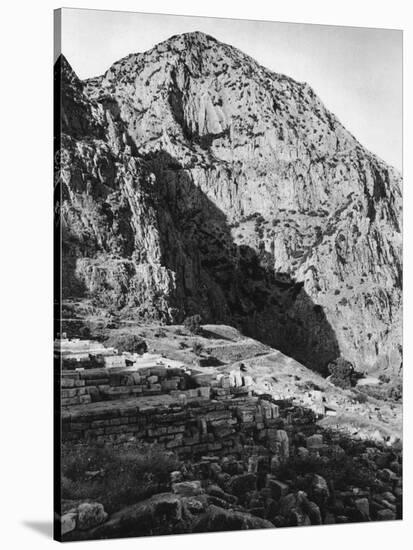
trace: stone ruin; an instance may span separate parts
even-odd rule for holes
[[[285,449],[288,445],[278,425],[279,407],[267,397],[254,395],[252,378],[236,371],[227,374],[209,375],[192,375],[184,368],[171,368],[157,365],[152,367],[137,369],[100,368],[77,371],[62,371],[61,378],[62,430],[62,441],[74,444],[127,445],[138,441],[157,444],[174,451],[181,457],[215,453],[241,452],[245,441],[252,438],[256,442],[273,449],[278,449],[280,440],[284,441],[283,454],[289,454]]]
[[[256,387],[253,379],[239,370],[218,373],[190,371],[184,367],[157,365],[138,367],[136,363],[129,367],[105,367],[62,371],[59,378],[61,386],[61,441],[71,447],[94,445],[112,448],[133,448],[138,444],[153,446],[175,453],[185,464],[179,471],[171,473],[170,492],[158,494],[109,516],[99,502],[82,502],[61,515],[62,533],[67,541],[85,538],[106,538],[110,532],[119,536],[148,534],[141,519],[149,515],[154,524],[149,531],[165,535],[165,525],[158,523],[157,506],[172,502],[180,509],[193,504],[195,498],[199,498],[197,512],[181,512],[191,518],[190,532],[197,532],[199,522],[208,520],[208,530],[215,530],[215,520],[229,529],[237,521],[238,528],[264,528],[283,526],[393,519],[400,515],[401,481],[400,463],[393,460],[392,455],[366,446],[360,459],[375,461],[382,488],[377,490],[354,487],[344,490],[335,490],[331,499],[329,482],[318,474],[309,474],[307,492],[280,476],[281,469],[295,460],[331,459],[344,453],[339,435],[331,435],[327,439],[316,429],[317,412],[286,399],[276,400]],[[128,513],[134,530],[125,532],[124,520]],[[188,463],[192,474],[185,478]],[[147,363],[149,358],[142,358],[140,365]],[[319,391],[310,398],[321,397]],[[177,530],[184,528],[178,520]]]

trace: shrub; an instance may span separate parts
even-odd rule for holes
[[[80,338],[82,338],[86,339],[90,338],[91,334],[90,328],[87,326],[82,326],[79,330],[79,334]]]
[[[184,325],[187,330],[193,334],[200,334],[201,330],[201,316],[198,314],[195,315],[187,317],[184,321]]]
[[[147,447],[139,446],[129,449],[109,449],[92,446],[77,448],[62,448],[62,497],[75,500],[90,499],[101,502],[110,514],[128,505],[149,497],[153,494],[168,490],[170,473],[180,468],[180,462],[175,455],[155,446]]]
[[[355,373],[353,365],[348,361],[342,357],[340,357],[328,365],[328,370],[331,375],[331,382],[335,385],[341,388],[346,389],[351,388],[354,384],[354,377]]]
[[[398,383],[389,390],[389,398],[396,401],[400,401],[402,399],[403,391],[403,387],[401,383]]]
[[[362,404],[367,402],[368,398],[366,394],[359,392],[358,392],[354,394],[353,398],[355,402]]]
[[[311,389],[309,390],[322,391],[324,390],[318,385],[312,381],[311,380],[307,380],[305,383],[306,388]]]
[[[132,334],[122,334],[117,337],[113,344],[120,352],[126,351],[132,353],[137,353],[141,354],[147,352],[148,348],[147,343],[140,336]]]
[[[193,347],[192,349],[195,354],[195,355],[199,356],[203,353],[204,349],[203,345],[201,342],[197,341],[195,343],[194,341]]]

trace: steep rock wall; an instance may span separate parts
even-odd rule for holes
[[[268,71],[243,53],[199,32],[173,37],[144,54],[133,54],[114,64],[103,76],[80,82],[62,58],[63,109],[65,114],[61,172],[64,262],[67,267],[66,296],[91,296],[98,302],[126,314],[169,321],[182,319],[186,314],[200,312],[206,321],[232,323],[315,369],[324,370],[327,362],[341,353],[364,369],[381,368],[397,374],[401,364],[401,179],[397,172],[363,148],[324,106],[308,85]]]

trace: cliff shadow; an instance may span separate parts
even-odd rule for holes
[[[156,175],[156,183],[153,187],[152,197],[156,204],[161,251],[161,263],[175,273],[175,287],[171,297],[171,305],[175,314],[175,321],[182,322],[186,315],[201,314],[203,323],[234,325],[244,333],[280,350],[310,368],[327,375],[327,364],[341,355],[336,335],[322,307],[314,302],[304,289],[304,282],[295,280],[290,274],[275,272],[270,253],[263,249],[257,250],[248,245],[235,243],[226,215],[197,183],[191,173],[166,151],[159,151],[146,156],[147,168]]]

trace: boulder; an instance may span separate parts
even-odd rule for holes
[[[381,470],[380,470],[379,474],[381,479],[386,482],[388,481],[392,481],[397,479],[397,475],[390,469],[389,468],[385,468]]]
[[[354,504],[361,516],[359,521],[368,521],[370,518],[370,507],[369,500],[366,498],[359,498],[354,501]]]
[[[269,478],[268,480],[267,478],[267,486],[271,491],[271,495],[273,499],[277,501],[284,496],[289,492],[289,486],[286,484],[278,480]]]
[[[297,504],[297,498],[295,494],[290,493],[280,499],[279,506],[279,512],[283,517],[287,518],[292,511],[293,511]]]
[[[323,436],[320,434],[315,434],[309,437],[308,437],[306,441],[306,445],[308,450],[318,450],[322,448],[323,446]]]
[[[281,429],[276,431],[275,440],[277,444],[277,453],[282,463],[286,461],[289,457],[289,440],[288,435],[286,431]]]
[[[230,479],[229,484],[228,483],[230,492],[234,494],[235,496],[239,496],[243,495],[248,492],[255,490],[256,486],[257,478],[255,474],[249,473],[245,473],[247,474],[242,474],[234,476]]]
[[[237,498],[233,495],[226,493],[222,488],[217,485],[211,485],[206,489],[207,494],[212,496],[223,500],[231,504],[233,504],[237,502]]]
[[[95,502],[86,502],[79,505],[77,509],[77,528],[81,530],[88,530],[93,528],[101,524],[107,520],[108,514],[106,513],[102,504]]]
[[[395,512],[388,509],[382,509],[384,510],[379,510],[377,513],[377,520],[382,521],[389,521],[396,520],[396,514]]]
[[[312,478],[311,483],[310,495],[312,500],[321,507],[323,506],[330,495],[330,492],[326,480],[321,476],[317,474],[313,474]]]
[[[184,497],[182,498],[183,514],[184,516],[193,515],[197,515],[206,510],[207,504],[207,495],[196,495],[198,496]]]
[[[297,450],[297,455],[300,459],[304,459],[308,458],[309,454],[309,450],[307,448],[303,447],[298,447]]]
[[[181,498],[177,495],[169,493],[163,493],[152,496],[148,499],[127,507],[115,513],[104,523],[90,530],[86,534],[86,538],[91,539],[98,539],[134,536],[140,536],[152,534],[158,532],[163,534],[175,532],[181,521],[183,516],[183,507]]]
[[[314,502],[307,499],[309,498],[304,497],[301,502],[301,507],[303,511],[307,514],[312,526],[313,525],[322,525],[322,518],[319,506]]]
[[[206,513],[202,514],[193,526],[193,532],[197,533],[201,532],[220,531],[242,530],[247,529],[255,529],[274,528],[274,525],[269,521],[245,512],[223,509],[214,505],[210,505],[207,510]]]

